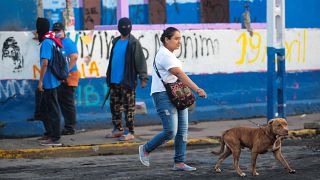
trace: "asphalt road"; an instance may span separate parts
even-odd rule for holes
[[[238,177],[232,165],[232,158],[230,157],[223,162],[222,169],[222,173],[218,174],[213,171],[213,166],[218,158],[210,153],[213,147],[207,145],[203,146],[193,146],[188,148],[187,163],[198,168],[198,170],[193,172],[181,172],[171,171],[173,163],[173,148],[160,149],[151,154],[151,167],[145,167],[140,164],[137,154],[132,155],[96,156],[92,157],[68,158],[32,159],[0,159],[0,179],[95,179],[153,179],[205,179],[222,179],[226,180],[233,179],[244,179]],[[257,180],[264,179],[291,180],[296,179],[313,180],[320,179],[320,136],[318,136],[294,140],[285,140],[283,147],[283,155],[288,161],[292,168],[296,170],[296,174],[288,174],[281,164],[275,160],[272,153],[267,153],[259,156],[257,162],[257,171],[261,174],[256,177],[251,176],[250,169],[250,152],[246,149],[242,151],[240,162],[242,170],[247,174],[246,179],[253,179]]]

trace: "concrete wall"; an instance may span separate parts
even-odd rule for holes
[[[37,0],[12,0],[8,1],[1,1],[0,12],[1,12],[0,19],[0,31],[10,30],[13,31],[22,31],[31,30],[35,28],[35,20],[37,16],[37,6],[36,4]]]
[[[242,118],[266,115],[266,71],[267,67],[266,48],[266,30],[257,30],[251,39],[246,32],[242,30],[182,30],[182,48],[175,52],[177,56],[183,63],[184,69],[196,83],[207,91],[209,99],[197,99],[196,107],[190,114],[190,121],[213,120],[228,118]],[[27,122],[26,119],[32,115],[34,110],[34,93],[39,75],[39,44],[34,40],[31,32],[0,32],[0,121],[6,122],[6,127],[0,130],[0,136],[26,136],[39,135],[44,131],[41,122]],[[102,101],[107,90],[105,83],[105,75],[110,53],[112,39],[119,34],[113,31],[84,31],[68,32],[69,36],[76,42],[79,52],[79,59],[77,64],[81,74],[81,79],[76,94],[76,99],[78,122],[77,128],[93,128],[110,127],[111,123],[110,112],[108,105],[101,110]],[[286,29],[286,67],[288,72],[287,77],[287,98],[288,102],[287,109],[289,114],[320,112],[320,61],[317,55],[320,49],[320,29]],[[153,58],[160,45],[159,38],[162,32],[158,30],[136,31],[132,33],[140,40],[147,60],[149,76],[151,75]],[[137,115],[136,124],[160,123],[154,109],[150,95],[150,82],[146,89],[137,88],[137,102],[146,104],[148,113],[144,115]]]
[[[320,23],[319,19],[320,13],[316,7],[320,7],[320,1],[316,0],[288,0],[286,3],[286,28],[320,28]],[[167,0],[166,11],[168,24],[179,24],[201,23],[200,0]],[[245,2],[250,5],[251,22],[264,23],[266,22],[266,0],[229,0],[229,15],[231,23],[239,23],[242,21],[241,16],[244,11]],[[148,3],[144,0],[131,0],[129,3],[129,15],[135,24],[149,24],[148,17],[149,12],[148,9]],[[103,11],[102,18],[102,25],[111,25],[116,24],[116,0],[102,0]],[[214,9],[219,12],[219,4]]]
[[[35,20],[37,16],[36,7],[36,0],[11,0],[3,2],[0,8],[1,15],[0,18],[0,30],[4,31],[9,30],[16,30],[20,31],[27,30],[35,30]],[[320,1],[316,0],[288,0],[286,3],[286,28],[320,28],[320,20],[319,22],[320,12],[316,7],[320,7]],[[201,23],[201,15],[200,0],[167,0],[166,8],[167,20],[167,24],[196,23]],[[241,22],[241,15],[244,10],[244,4],[247,3],[250,5],[251,18],[252,22],[261,23],[266,22],[266,0],[229,0],[229,15],[231,23],[237,23]],[[149,13],[148,0],[129,0],[129,15],[134,24],[149,24]],[[44,0],[44,16],[50,19],[52,23],[58,21],[62,21],[62,12],[65,6],[65,0]],[[117,0],[101,0],[101,25],[111,25],[116,24],[116,10]],[[83,30],[83,7],[82,0],[73,0],[75,19],[75,30]],[[220,11],[218,4],[217,7],[213,7],[216,11]],[[20,8],[20,12],[16,10]]]

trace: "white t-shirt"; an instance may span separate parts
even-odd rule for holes
[[[169,68],[170,69],[174,67],[178,67],[182,69],[182,64],[180,60],[176,58],[176,56],[165,47],[161,46],[158,51],[155,58],[155,63],[159,73],[163,81],[167,83],[171,83],[175,82],[178,78],[169,72]],[[151,94],[151,95],[156,92],[161,92],[166,91],[166,90],[161,80],[155,71],[155,69],[153,65],[152,75]]]

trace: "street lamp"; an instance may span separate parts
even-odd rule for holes
[[[285,0],[267,0],[267,48],[268,64],[267,68],[268,70],[267,101],[267,117],[268,121],[274,118],[278,117],[285,118],[286,115],[285,110],[286,105],[285,90],[285,77],[286,73],[285,66],[285,50],[284,46],[285,24]]]

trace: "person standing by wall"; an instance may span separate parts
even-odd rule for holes
[[[121,18],[118,23],[118,29],[121,35],[113,40],[113,45],[111,51],[110,59],[106,75],[107,77],[106,81],[110,92],[110,107],[112,115],[112,120],[113,126],[112,137],[120,137],[119,140],[125,141],[134,139],[134,127],[135,105],[136,88],[138,79],[140,79],[140,85],[143,89],[146,85],[148,80],[146,60],[143,53],[142,47],[139,41],[131,34],[132,24],[129,18]],[[122,124],[122,107],[125,112],[126,130],[123,129]]]
[[[174,138],[174,143],[175,153],[173,170],[190,171],[196,170],[195,167],[188,166],[185,162],[188,128],[188,108],[179,111],[172,103],[161,80],[153,69],[152,77],[151,94],[156,110],[162,121],[163,131],[158,134],[145,144],[139,146],[139,157],[142,164],[146,166],[150,166],[149,159],[149,153],[153,151],[162,144]],[[197,93],[201,97],[208,97],[205,91],[197,86],[182,70],[182,63],[173,53],[173,51],[179,49],[181,42],[181,36],[179,30],[173,27],[168,27],[163,33],[160,39],[163,45],[160,48],[156,55],[154,62],[162,79],[166,83],[172,83],[179,80]]]
[[[60,109],[59,105],[58,100],[57,90],[60,85],[60,81],[51,73],[49,66],[49,62],[52,61],[53,50],[53,46],[56,45],[62,47],[60,39],[54,38],[54,33],[49,32],[50,24],[47,18],[38,18],[36,22],[37,36],[39,41],[41,45],[40,50],[40,65],[41,67],[40,72],[40,76],[37,87],[39,91],[43,91],[44,99],[46,107],[46,117],[43,122],[46,131],[45,135],[48,137],[39,143],[45,146],[61,146],[60,139]]]
[[[64,127],[61,132],[61,135],[71,135],[75,133],[76,119],[75,95],[75,90],[78,85],[79,80],[80,76],[76,63],[78,58],[78,53],[77,48],[74,42],[70,38],[66,37],[65,32],[65,27],[62,23],[58,22],[53,24],[52,30],[55,32],[55,37],[60,39],[62,43],[63,47],[62,52],[70,58],[69,67],[69,73],[67,79],[63,81],[58,89],[58,97],[59,103],[64,120]]]

